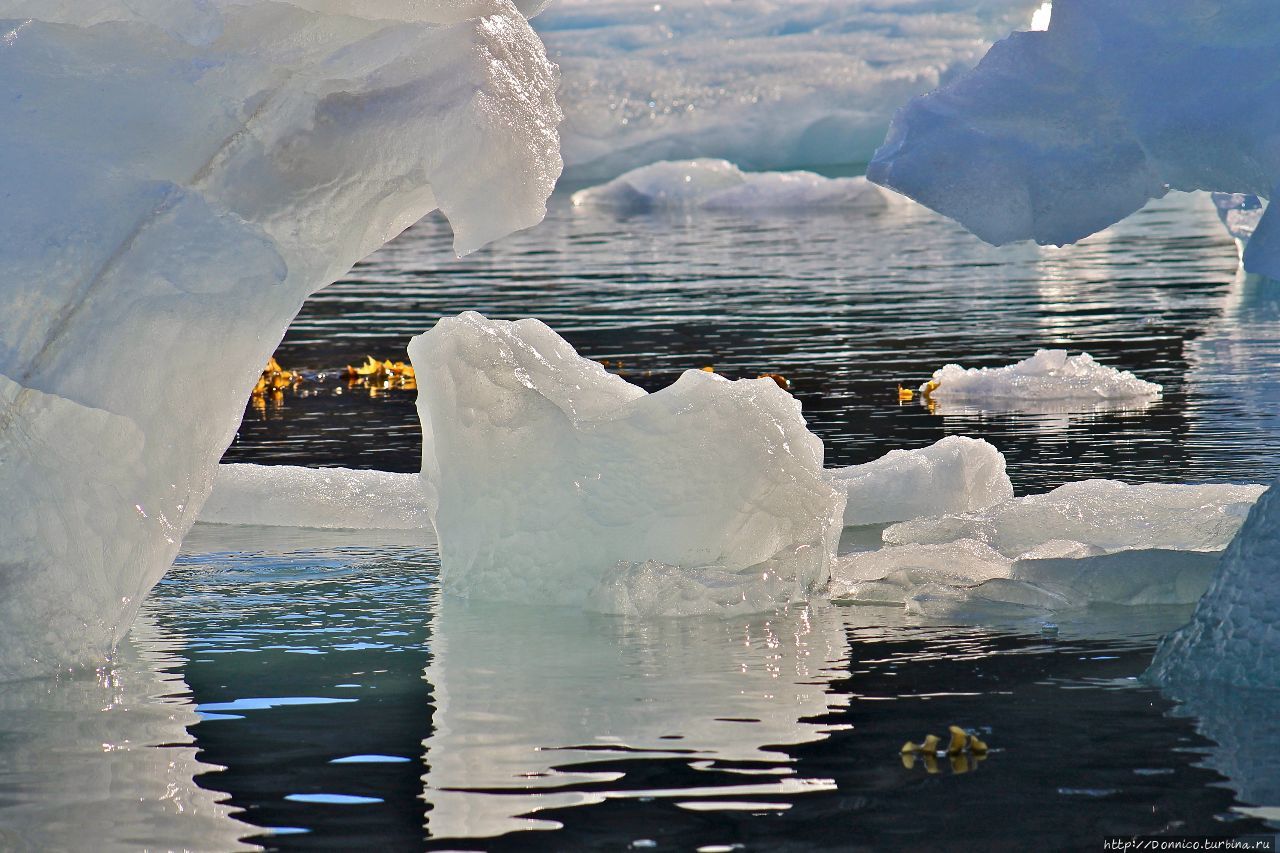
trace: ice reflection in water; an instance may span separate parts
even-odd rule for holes
[[[701,808],[733,807],[733,802],[832,789],[833,781],[797,773],[789,756],[774,747],[821,740],[837,726],[808,720],[848,705],[849,697],[828,693],[829,682],[848,676],[845,625],[838,609],[797,607],[785,615],[751,620],[673,619],[636,623],[574,610],[490,604],[445,598],[435,616],[433,654],[425,675],[434,688],[433,734],[426,741],[425,799],[433,806],[426,820],[432,837],[492,836],[520,829],[557,828],[559,823],[529,816],[546,809],[598,803],[610,798],[667,797],[697,801]],[[678,759],[709,774],[705,785],[655,790],[628,780],[617,770],[595,771],[591,766],[623,755]]]

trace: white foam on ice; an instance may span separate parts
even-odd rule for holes
[[[741,211],[757,212],[815,210],[875,211],[906,202],[902,197],[881,189],[862,178],[828,178],[809,172],[745,172],[729,161],[705,158],[685,161],[663,161],[634,169],[604,184],[577,192],[571,198],[576,207],[605,207],[615,210],[637,212],[659,209]]]
[[[224,464],[218,466],[212,492],[200,512],[199,519],[203,523],[295,527],[386,530],[430,530],[429,493],[424,491],[420,475],[340,468],[316,469],[294,466],[270,466],[247,464]]]
[[[1092,479],[1065,485],[1048,493],[1012,499],[980,512],[918,519],[889,526],[883,532],[884,548],[840,556],[827,593],[835,599],[868,604],[902,604],[910,611],[927,615],[953,614],[958,610],[1067,610],[1099,603],[1122,605],[1192,604],[1203,594],[1220,553],[1232,539],[1263,486],[1130,484]]]
[[[931,90],[973,64],[994,38],[1029,21],[1036,0],[975,0],[960,7],[948,0],[879,0],[873,4],[828,0],[665,0],[649,4],[628,0],[558,0],[533,22],[563,74],[559,97],[567,115],[563,128],[567,177],[576,182],[598,182],[660,160],[719,156],[752,170],[866,163],[883,137],[894,109],[910,96]]]
[[[474,598],[584,605],[607,612],[647,615],[760,611],[805,596],[826,582],[840,531],[844,497],[822,470],[823,443],[807,429],[797,400],[767,379],[731,381],[704,371],[688,371],[672,385],[651,395],[578,355],[569,344],[538,320],[494,321],[470,312],[441,321],[409,345],[420,389],[418,404],[423,430],[423,474],[438,490],[438,507],[434,511],[444,588]]]
[[[844,516],[845,526],[878,524],[931,516],[980,510],[1013,498],[1013,486],[1007,474],[1004,456],[985,440],[950,435],[927,448],[915,450],[894,450],[871,463],[830,470],[831,477],[847,494]]]
[[[1063,245],[1099,231],[1173,189],[1246,193],[1269,199],[1280,176],[1280,113],[1272,107],[1280,97],[1280,78],[1256,71],[1280,65],[1280,23],[1272,0],[1244,0],[1206,5],[1202,0],[1075,0],[1055,3],[1047,30],[1015,33],[994,45],[974,70],[907,104],[896,114],[889,135],[868,168],[868,176],[954,218],[983,239],[998,245],[1018,240]],[[1245,250],[1244,267],[1253,272],[1280,278],[1280,214],[1263,214]]]
[[[1040,349],[1031,357],[1011,365],[995,368],[965,368],[958,364],[948,364],[933,373],[931,381],[920,386],[920,391],[941,402],[970,403],[990,401],[1006,407],[1013,401],[1036,403],[1078,401],[1084,404],[1121,404],[1158,398],[1163,390],[1161,385],[1141,380],[1131,372],[1100,364],[1087,353],[1070,356],[1066,350]]]
[[[86,3],[1,0],[0,71],[9,93],[0,103],[3,260],[0,305],[0,452],[5,460],[0,502],[17,522],[0,526],[1,677],[44,672],[70,662],[102,657],[127,628],[140,600],[166,569],[210,488],[218,459],[232,438],[256,376],[305,298],[433,208],[449,216],[459,252],[538,221],[559,172],[554,70],[527,21],[506,0],[376,0],[272,2],[265,0],[92,0]]]

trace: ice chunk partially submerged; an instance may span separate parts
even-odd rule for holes
[[[269,466],[249,464],[224,464],[217,467],[212,493],[200,512],[199,519],[203,523],[344,529],[431,530],[428,503],[433,498],[418,475],[342,468],[316,469],[294,466]]]
[[[910,203],[895,194],[883,190],[861,177],[829,178],[810,172],[745,172],[726,160],[698,159],[685,161],[663,161],[632,170],[604,184],[577,192],[571,199],[577,207],[605,207],[620,211],[639,212],[659,209],[740,211],[853,210],[883,210],[896,203]]]
[[[433,208],[449,216],[460,252],[539,220],[559,170],[555,72],[527,21],[504,0],[337,1],[193,0],[76,3],[6,0],[0,4],[0,73],[10,94],[0,101],[3,261],[0,307],[0,447],[5,459],[0,504],[17,522],[0,525],[0,582],[7,610],[0,614],[0,678],[51,671],[62,664],[102,658],[127,628],[138,603],[166,569],[209,491],[218,459],[232,438],[257,374],[305,298]]]
[[[995,368],[965,368],[958,364],[948,364],[934,372],[930,381],[921,385],[919,390],[935,401],[951,403],[991,403],[1005,408],[1023,403],[1068,402],[1121,405],[1136,401],[1146,401],[1158,398],[1164,392],[1161,385],[1141,380],[1132,373],[1100,364],[1087,353],[1072,356],[1065,350],[1040,349],[1031,357],[1011,365]]]
[[[408,346],[419,383],[424,476],[437,487],[439,502],[433,513],[446,589],[476,598],[584,605],[608,612],[652,614],[766,609],[808,594],[826,582],[841,526],[844,495],[822,471],[823,443],[806,428],[798,402],[769,379],[729,381],[712,373],[688,371],[670,387],[649,395],[579,354],[539,320],[497,321],[468,313],[443,320]]]
[[[981,510],[1013,498],[1013,488],[1008,476],[1003,455],[984,440],[950,435],[927,448],[916,450],[894,450],[870,463],[831,470],[830,474],[847,495],[844,516],[845,526],[866,525],[907,520],[922,517]]]

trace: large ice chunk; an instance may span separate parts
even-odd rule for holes
[[[930,381],[920,386],[920,391],[935,400],[956,403],[990,403],[1005,407],[1017,403],[1072,402],[1119,405],[1130,402],[1151,400],[1159,397],[1163,390],[1161,385],[1140,379],[1130,372],[1100,364],[1087,353],[1070,356],[1066,350],[1040,349],[1031,357],[1007,366],[996,368],[965,368],[958,364],[948,364],[934,372]]]
[[[450,217],[460,252],[539,220],[559,170],[554,70],[528,23],[507,0],[308,0],[95,0],[86,3],[0,0],[0,112],[1,256],[0,299],[0,507],[11,522],[1,525],[0,677],[39,672],[105,654],[126,629],[140,600],[166,569],[203,501],[259,371],[307,295],[338,278],[357,260],[436,207]]]
[[[1280,482],[1276,482],[1257,501],[1241,531],[1224,554],[1207,594],[1201,599],[1190,624],[1164,639],[1149,672],[1156,681],[1176,687],[1209,682],[1280,690],[1280,585],[1276,584],[1280,569]]]
[[[557,0],[533,22],[564,74],[559,96],[567,114],[564,129],[567,174],[575,181],[597,182],[656,161],[718,156],[754,170],[865,163],[883,138],[893,112],[907,97],[933,89],[976,61],[992,40],[1029,19],[1035,0],[898,0],[858,4],[843,0],[665,0],[648,4],[636,0]]]
[[[269,466],[249,464],[224,464],[218,466],[211,495],[199,513],[199,521],[206,523],[344,529],[431,530],[428,502],[433,498],[418,475],[342,468],[316,469],[294,466]]]
[[[832,478],[847,494],[844,516],[845,526],[866,525],[907,520],[923,517],[982,510],[1013,498],[1013,487],[1007,474],[1004,456],[985,440],[950,435],[927,448],[916,450],[894,450],[870,463],[831,470]]]
[[[806,595],[826,582],[840,529],[844,497],[822,470],[823,443],[806,428],[798,402],[769,379],[729,381],[708,372],[690,371],[669,387],[650,395],[585,358],[538,320],[496,321],[468,313],[443,320],[408,346],[420,386],[419,407],[423,431],[423,475],[439,492],[434,516],[446,589],[477,598],[585,605],[611,612],[652,614],[765,609]]]
[[[807,171],[747,173],[726,160],[699,159],[684,161],[663,161],[632,170],[604,184],[577,192],[572,197],[573,205],[583,207],[604,207],[625,211],[646,211],[655,209],[744,211],[851,210],[883,210],[896,203],[908,203],[900,196],[883,190],[862,178],[827,178]]]
[[[1280,66],[1280,21],[1273,0],[1127,0],[1063,0],[1055,4],[1047,31],[1015,33],[992,47],[976,68],[933,93],[915,99],[897,113],[888,137],[868,168],[868,176],[954,218],[983,239],[996,244],[1031,239],[1043,244],[1072,243],[1117,221],[1171,190],[1201,189],[1270,197],[1280,177],[1280,78],[1266,70]],[[1249,271],[1280,278],[1280,214],[1267,211],[1250,238],[1243,262]]]

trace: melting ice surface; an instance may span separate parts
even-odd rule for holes
[[[0,529],[0,678],[51,671],[62,665],[102,658],[125,632],[143,597],[168,567],[210,488],[215,464],[233,436],[254,378],[306,297],[434,208],[449,216],[459,252],[538,221],[560,169],[554,70],[521,12],[503,0],[408,2],[286,0],[59,3],[6,0],[0,6],[0,72],[10,93],[0,104],[5,278],[0,285],[0,495],[7,521]]]
[[[941,404],[965,404],[1004,409],[1028,407],[1038,412],[1057,407],[1073,412],[1081,407],[1098,410],[1143,404],[1158,398],[1163,390],[1160,385],[1142,380],[1129,371],[1122,371],[1099,363],[1087,353],[1072,356],[1065,350],[1040,349],[1031,357],[1008,366],[995,368],[965,368],[958,364],[949,364],[935,371],[930,382],[921,385],[920,391]]]
[[[699,159],[686,161],[663,161],[634,169],[604,184],[574,193],[572,203],[578,207],[606,207],[621,211],[641,212],[654,209],[799,212],[820,209],[874,211],[902,202],[902,197],[871,184],[864,177],[830,178],[804,171],[778,172],[746,172],[725,160]]]
[[[607,612],[679,614],[765,610],[805,596],[826,582],[840,529],[845,495],[823,474],[823,443],[807,429],[798,402],[769,379],[729,381],[714,374],[691,369],[670,386],[651,395],[579,354],[539,320],[496,321],[471,312],[441,322],[409,344],[420,390],[418,401],[423,437],[423,476],[439,497],[433,513],[446,589],[477,598],[582,605]]]

